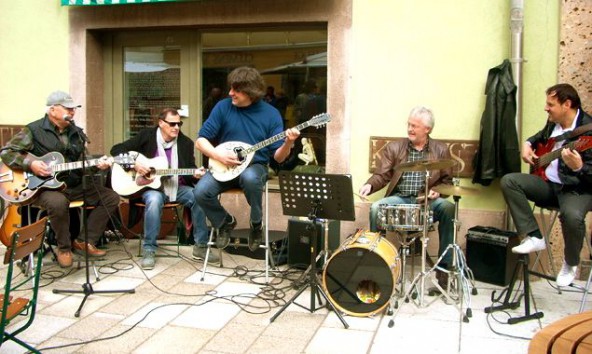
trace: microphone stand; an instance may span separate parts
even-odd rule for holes
[[[64,293],[73,294],[84,294],[82,301],[75,313],[75,317],[80,317],[81,310],[89,296],[96,293],[98,294],[117,293],[135,293],[135,289],[121,290],[94,290],[90,281],[90,279],[88,245],[88,232],[87,228],[88,224],[86,214],[87,201],[86,198],[87,179],[86,168],[86,144],[89,140],[80,128],[77,132],[82,146],[82,194],[83,204],[82,206],[80,220],[83,224],[85,255],[85,262],[86,282],[82,286],[82,290],[65,290],[53,289],[54,294]],[[64,117],[64,119],[69,121],[74,128],[77,128],[73,119]],[[97,207],[105,207],[100,205]]]

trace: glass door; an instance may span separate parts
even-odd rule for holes
[[[165,108],[179,109],[185,123],[182,128],[184,134],[195,140],[200,125],[200,115],[197,109],[197,103],[200,92],[197,70],[193,69],[196,62],[199,37],[190,31],[152,31],[146,32],[118,33],[113,36],[112,72],[106,74],[111,76],[113,91],[109,97],[112,101],[113,126],[106,142],[112,145],[131,138],[143,128],[155,126],[160,112]]]

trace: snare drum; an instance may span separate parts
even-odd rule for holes
[[[377,227],[379,230],[392,231],[423,231],[424,225],[424,214],[422,209],[422,205],[416,204],[402,204],[394,205],[380,204],[377,215]],[[430,217],[427,223],[431,222]]]
[[[396,248],[387,240],[378,233],[359,231],[356,235],[349,237],[338,249],[329,260],[324,268],[322,281],[329,300],[338,309],[349,315],[358,316],[368,316],[378,313],[388,305],[400,275],[400,261]]]

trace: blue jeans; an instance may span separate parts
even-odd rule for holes
[[[145,205],[144,216],[144,241],[143,250],[155,251],[157,247],[157,237],[160,231],[161,226],[162,210],[167,198],[163,192],[156,190],[146,190],[142,195],[142,200]],[[191,210],[191,215],[193,227],[193,237],[196,245],[205,246],[208,241],[208,230],[204,213],[195,200],[193,193],[193,188],[185,185],[180,185],[177,192],[177,201],[186,207]]]
[[[434,221],[438,221],[439,247],[438,256],[441,256],[447,246],[453,242],[454,232],[454,221],[455,207],[453,203],[443,198],[438,198],[429,201],[429,206],[433,213]],[[377,231],[377,218],[380,205],[385,204],[389,205],[408,204],[417,204],[416,197],[408,197],[390,196],[373,203],[370,208],[370,229],[373,233]],[[452,252],[448,251],[442,261],[443,264],[448,265],[452,265]]]
[[[268,176],[268,172],[267,165],[259,164],[253,164],[248,167],[236,178],[230,181],[224,182],[217,181],[209,172],[204,175],[196,185],[193,192],[196,200],[203,210],[213,226],[218,228],[223,225],[227,212],[221,204],[218,197],[222,193],[227,190],[235,188],[241,188],[251,209],[250,214],[250,219],[251,223],[260,223],[262,220],[262,196]]]

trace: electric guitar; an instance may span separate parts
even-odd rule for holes
[[[63,156],[57,152],[51,152],[39,157],[29,153],[27,158],[34,161],[40,160],[46,163],[52,171],[51,175],[47,177],[41,177],[25,171],[13,170],[0,161],[0,197],[13,204],[22,205],[28,204],[38,191],[45,189],[60,190],[66,187],[64,182],[58,180],[57,177],[60,172],[83,168],[83,161],[70,162],[66,162]],[[84,161],[84,165],[87,167],[95,166],[104,161],[127,163],[127,157],[102,157]]]
[[[535,161],[534,165],[531,168],[531,174],[540,176],[543,180],[547,180],[545,172],[546,167],[554,160],[561,156],[562,151],[567,148],[582,152],[592,148],[592,136],[580,136],[577,140],[568,143],[556,150],[552,150],[555,143],[555,139],[551,138],[545,144],[539,143],[535,149],[535,153],[539,156]]]
[[[209,158],[209,169],[215,179],[221,182],[229,181],[240,175],[249,165],[256,151],[286,137],[285,131],[254,145],[236,141],[228,141],[215,147],[219,150],[228,150],[234,152],[241,163],[235,166],[227,166],[217,160]],[[314,126],[318,128],[323,126],[331,120],[330,115],[326,113],[322,113],[313,117],[308,121],[298,125],[294,128],[301,130],[310,126]]]
[[[202,167],[197,169],[183,168],[172,169],[168,168],[168,162],[166,157],[162,156],[158,156],[150,159],[135,151],[132,151],[128,154],[135,156],[134,161],[150,168],[150,173],[146,175],[142,175],[138,173],[129,164],[128,166],[115,163],[112,167],[111,178],[112,189],[121,196],[127,197],[135,194],[146,188],[157,189],[161,188],[161,177],[166,176],[195,175],[203,176],[206,170]]]

